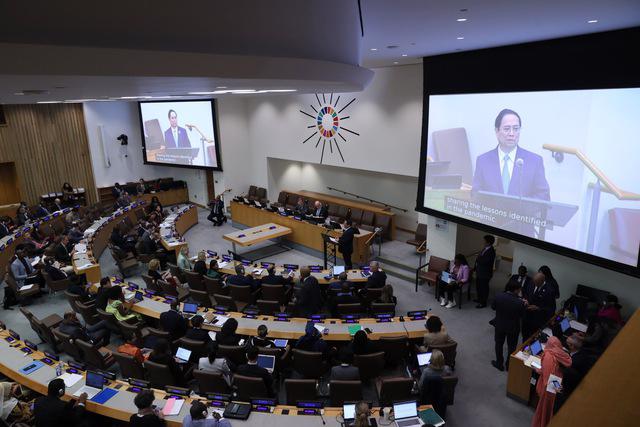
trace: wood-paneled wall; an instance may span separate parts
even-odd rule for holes
[[[0,127],[0,162],[15,162],[21,196],[30,205],[38,202],[41,194],[52,191],[61,191],[62,184],[67,180],[75,187],[82,187],[86,189],[87,203],[94,203],[97,199],[84,118],[82,104],[26,104],[22,105],[4,105],[7,124]]]

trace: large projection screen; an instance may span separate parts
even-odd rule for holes
[[[140,120],[142,134],[144,159],[145,163],[194,168],[204,168],[222,171],[214,101],[210,100],[194,100],[192,101],[161,101],[139,102]]]
[[[426,153],[423,146],[423,194],[419,204],[428,211],[447,218],[461,219],[524,241],[534,241],[628,267],[638,267],[640,240],[640,88],[427,95],[428,113]]]

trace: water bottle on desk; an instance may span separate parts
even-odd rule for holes
[[[61,362],[57,364],[56,369],[56,377],[60,377],[61,376],[63,371],[62,362]]]

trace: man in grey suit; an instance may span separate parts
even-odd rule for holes
[[[353,354],[349,351],[344,349],[339,353],[339,357],[341,364],[336,366],[332,367],[330,375],[330,380],[342,380],[340,381],[360,380],[360,376],[358,368],[352,365],[353,359]]]
[[[31,261],[26,257],[23,249],[17,249],[15,253],[16,259],[11,264],[11,272],[19,288],[29,284],[39,283],[38,273],[31,265]]]

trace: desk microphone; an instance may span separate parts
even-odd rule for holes
[[[322,409],[321,408],[318,412],[319,415],[321,419],[323,425],[326,425],[326,423],[322,413]]]

